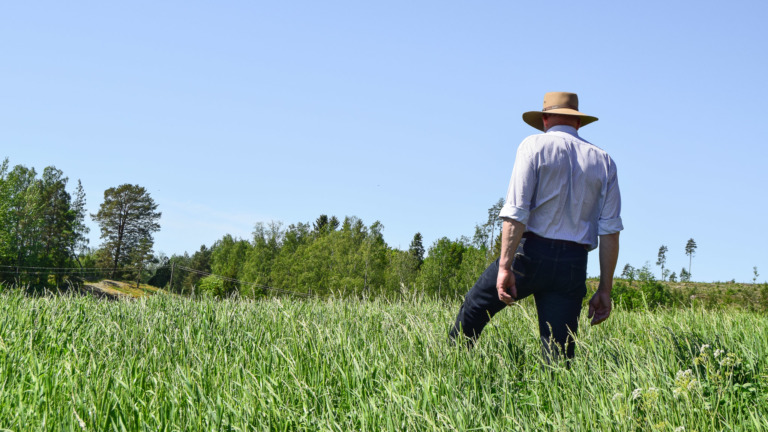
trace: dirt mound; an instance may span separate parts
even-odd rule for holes
[[[110,300],[129,299],[134,299],[159,292],[160,290],[157,288],[142,284],[137,288],[136,284],[110,280],[103,280],[98,282],[85,282],[80,289],[81,292],[89,294],[99,298],[105,298]]]

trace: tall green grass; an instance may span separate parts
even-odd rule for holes
[[[603,326],[581,328],[576,359],[568,370],[562,364],[542,365],[534,306],[528,301],[500,313],[472,351],[446,343],[446,333],[459,305],[423,300],[396,303],[340,300],[196,300],[160,295],[135,301],[106,302],[84,297],[27,298],[15,293],[0,294],[0,429],[18,431],[127,431],[460,430],[658,430],[663,431],[768,430],[768,318],[751,312],[692,309],[646,312],[617,310]]]

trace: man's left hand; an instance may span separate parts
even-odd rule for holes
[[[606,291],[598,289],[596,293],[592,297],[589,302],[588,318],[592,318],[591,325],[599,324],[607,319],[610,315],[612,308],[610,293]]]

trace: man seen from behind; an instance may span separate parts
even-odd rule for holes
[[[499,216],[503,221],[500,259],[489,266],[467,294],[449,336],[453,340],[462,333],[467,339],[468,346],[472,347],[491,317],[507,306],[533,294],[537,311],[540,337],[545,360],[549,361],[563,354],[569,359],[575,355],[573,337],[578,331],[578,319],[586,292],[587,253],[599,247],[600,279],[597,291],[589,301],[589,316],[593,325],[603,322],[611,313],[611,292],[619,248],[619,233],[623,228],[621,217],[621,200],[615,163],[606,152],[585,140],[577,133],[580,128],[598,119],[579,112],[577,94],[551,91],[544,96],[543,110],[523,113],[523,121],[544,133],[528,136],[517,149],[505,203]]]

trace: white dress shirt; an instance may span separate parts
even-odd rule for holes
[[[545,238],[567,240],[587,245],[591,251],[598,246],[598,236],[620,232],[623,228],[620,215],[621,200],[615,163],[606,152],[579,137],[576,129],[570,126],[558,125],[550,128],[546,133],[529,136],[518,147],[505,204],[500,213],[499,217],[512,219],[526,225],[526,230]]]

